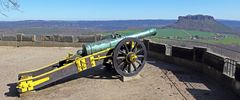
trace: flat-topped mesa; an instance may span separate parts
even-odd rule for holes
[[[214,17],[207,15],[188,15],[186,16],[180,16],[178,17],[178,21],[185,20],[211,20],[215,21]]]
[[[214,19],[214,17],[207,15],[189,15],[185,16],[179,16],[177,21],[173,24],[166,27],[172,28],[183,29],[189,30],[202,31],[204,31],[218,33],[232,33],[236,32],[232,29],[226,26]]]

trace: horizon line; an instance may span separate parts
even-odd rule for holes
[[[94,19],[90,20],[92,19],[80,20],[82,19],[77,20],[73,20],[59,19],[56,20],[52,19],[48,20],[42,19],[33,19],[19,20],[0,20],[0,22],[11,22],[26,21],[66,21],[66,22],[70,21],[68,22],[73,21],[90,21],[88,22],[93,21],[137,21],[152,20],[167,20],[165,21],[170,20],[168,21],[173,20],[179,20],[177,19],[158,19],[150,18],[148,19]],[[233,21],[240,21],[240,19],[216,19],[214,20],[218,20]]]

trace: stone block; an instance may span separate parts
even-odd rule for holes
[[[51,35],[41,35],[41,41],[54,41],[54,37]]]
[[[224,64],[225,64],[224,59],[224,57],[218,54],[211,52],[207,51],[209,52],[205,52],[203,59],[203,63],[212,67],[217,70],[221,72],[223,72]]]
[[[16,35],[17,41],[19,41],[17,42],[22,41],[22,35],[24,35],[20,33]]]
[[[137,75],[130,77],[121,76],[120,79],[121,81],[125,82],[134,80],[143,78],[138,74]]]
[[[67,36],[61,36],[60,38],[60,42],[73,42],[74,40],[73,36],[71,35]]]
[[[240,63],[239,61],[236,65],[235,75],[235,79],[238,81],[240,81]]]
[[[34,42],[35,40],[35,35],[25,34],[23,35],[22,36],[22,41],[29,41]]]
[[[154,52],[158,52],[160,54],[166,54],[166,48],[165,44],[154,43],[150,42],[149,45],[149,50]]]
[[[2,40],[3,34],[0,34],[0,40]]]
[[[201,47],[197,46],[199,47],[195,46],[194,49],[194,60],[201,63],[203,62],[203,57],[204,53],[208,50],[207,49],[206,47]]]
[[[194,51],[193,48],[182,47],[178,46],[172,46],[172,56],[175,57],[176,57],[189,60],[193,60],[194,55]]]
[[[79,43],[80,42],[95,42],[95,35],[83,35],[79,36],[76,36]]]
[[[5,41],[16,41],[17,40],[16,35],[3,35],[2,40]]]

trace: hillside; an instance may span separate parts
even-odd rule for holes
[[[181,29],[191,30],[202,31],[210,32],[221,33],[236,33],[238,32],[233,29],[225,25],[214,19],[214,17],[206,15],[188,15],[186,16],[179,16],[177,22],[173,24],[166,27]]]
[[[157,42],[161,41],[165,39],[181,40],[185,40],[196,41],[205,43],[216,44],[226,45],[233,46],[232,48],[237,49],[235,48],[238,47],[239,49],[240,43],[240,36],[235,35],[231,34],[219,34],[212,32],[192,31],[194,30],[175,29],[171,28],[160,28],[158,29],[157,30],[157,35],[153,37],[151,37],[151,39]],[[122,35],[127,35],[143,31],[144,30],[124,30],[120,31],[118,31],[116,32]],[[109,35],[107,32],[105,35]]]
[[[72,35],[79,34],[87,34],[91,33],[108,32],[121,30],[132,29],[141,29],[153,27],[157,27],[156,28],[172,24],[176,21],[174,20],[124,20],[104,21],[53,21],[35,20],[28,20],[24,21],[0,21],[0,34],[3,33],[8,34],[13,33],[13,34],[17,33],[34,34],[74,34]]]
[[[237,33],[240,33],[240,21],[232,20],[216,20],[223,24],[229,27],[230,27],[235,30],[239,32]]]
[[[16,21],[0,21],[0,34],[14,34],[18,33],[33,34],[70,34],[74,35],[81,34],[89,34],[107,32],[117,31],[121,30],[136,29],[143,29],[152,27],[159,28],[166,26],[169,26],[177,22],[178,24],[179,20],[162,20],[156,19],[154,20],[119,20],[99,21],[60,21],[56,20],[54,21],[36,20]],[[240,25],[240,21],[222,20],[217,20],[217,22],[221,23],[219,27],[226,27],[226,26],[234,29],[239,30],[238,33],[240,33]],[[201,25],[197,26],[194,27],[198,28],[202,26]]]

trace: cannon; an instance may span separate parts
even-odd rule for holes
[[[76,54],[68,54],[68,56],[61,60],[43,67],[30,71],[22,72],[18,74],[18,81],[16,87],[19,93],[24,93],[29,91],[38,90],[43,88],[60,80],[65,78],[70,77],[75,74],[77,74],[83,71],[97,66],[103,64],[108,68],[113,69],[121,76],[130,77],[138,74],[142,69],[144,67],[147,56],[147,51],[145,46],[140,39],[147,37],[156,35],[156,29],[152,29],[137,33],[132,35],[122,36],[117,34],[113,35],[109,38],[93,43],[83,44],[82,49],[78,50]]]

